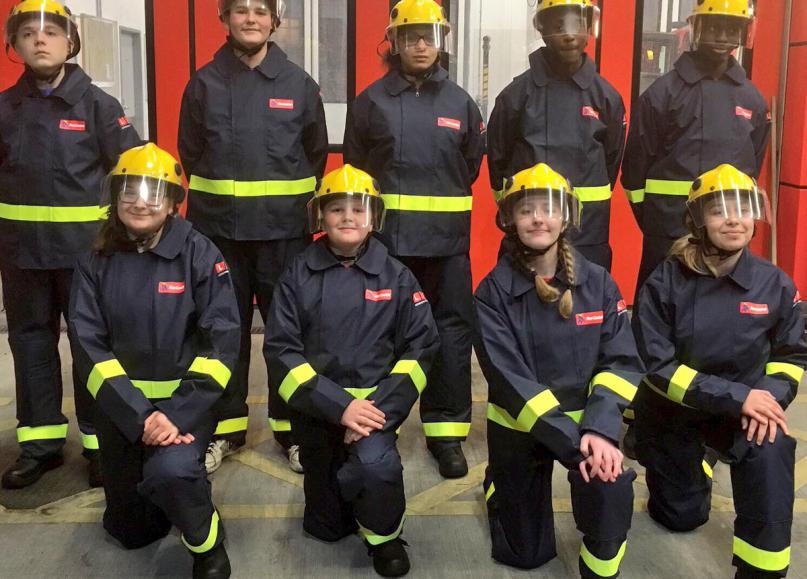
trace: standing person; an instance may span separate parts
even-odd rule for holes
[[[574,517],[583,536],[578,567],[582,578],[618,577],[632,517],[634,470],[625,468],[618,444],[623,412],[632,401],[644,371],[630,328],[626,305],[609,273],[574,250],[566,237],[569,229],[580,225],[580,201],[568,181],[544,163],[518,173],[509,180],[499,206],[499,221],[510,241],[494,270],[483,280],[475,293],[482,345],[477,355],[489,385],[488,424],[489,467],[484,482],[494,559],[506,564],[531,570],[556,557],[551,491],[553,463],[557,459],[568,471]]]
[[[489,123],[488,146],[490,181],[494,192],[500,192],[507,178],[540,162],[550,165],[570,180],[584,206],[582,229],[578,232],[569,232],[569,241],[590,261],[611,270],[612,253],[609,242],[611,199],[625,148],[625,109],[621,96],[597,71],[595,65],[585,53],[589,38],[598,34],[599,10],[590,0],[539,1],[533,23],[547,45],[529,55],[530,69],[512,81],[497,98]]]
[[[326,167],[328,141],[324,109],[318,85],[308,74],[287,59],[285,52],[269,38],[282,22],[284,0],[218,0],[219,17],[228,31],[227,43],[216,52],[214,59],[192,77],[183,96],[179,132],[179,151],[186,174],[190,176],[187,218],[220,248],[230,266],[242,321],[241,354],[232,384],[217,407],[219,422],[205,461],[209,472],[217,470],[223,459],[245,443],[248,418],[247,400],[254,298],[265,323],[275,284],[289,262],[312,241],[306,230],[306,205]],[[287,410],[281,400],[269,397],[269,422],[277,442],[286,450],[292,470],[301,471],[297,446],[292,442]]]
[[[755,220],[768,221],[767,200],[752,178],[726,163],[696,178],[688,197],[686,223],[688,233],[675,242],[668,258],[650,275],[642,289],[633,320],[637,343],[648,372],[636,398],[636,449],[640,462],[647,468],[648,512],[655,521],[673,531],[690,531],[706,523],[709,517],[712,482],[711,469],[704,459],[706,444],[730,464],[735,512],[733,551],[737,579],[785,577],[789,564],[794,495],[795,440],[789,436],[785,411],[793,400],[807,364],[807,344],[804,339],[804,322],[797,307],[801,299],[790,277],[772,264],[752,254],[748,248],[755,231]]]
[[[24,0],[14,6],[6,22],[6,49],[12,48],[25,62],[25,71],[14,86],[0,94],[0,269],[11,351],[14,360],[18,426],[16,435],[22,451],[17,461],[3,472],[2,487],[17,489],[33,484],[46,472],[63,464],[62,452],[69,425],[61,410],[62,396],[61,360],[58,351],[61,317],[67,313],[73,267],[78,255],[89,249],[104,215],[99,208],[99,193],[104,176],[115,164],[120,153],[141,142],[134,128],[130,125],[119,102],[96,87],[79,66],[65,63],[81,51],[78,30],[68,7],[54,0]],[[76,412],[85,456],[89,461],[89,485],[101,486],[97,439],[92,418],[92,401],[83,388],[75,388]],[[75,363],[73,367],[74,385],[78,384]]]
[[[468,468],[461,446],[471,428],[471,352],[474,328],[470,261],[471,187],[478,175],[484,148],[484,124],[477,106],[468,94],[448,78],[448,72],[439,65],[439,54],[448,49],[449,24],[440,6],[432,0],[400,0],[391,11],[387,37],[392,49],[386,60],[390,71],[358,96],[349,113],[344,140],[344,160],[374,175],[380,182],[388,218],[382,237],[392,253],[414,273],[431,303],[440,334],[441,348],[430,374],[430,388],[423,395],[420,408],[428,448],[438,462],[441,475],[450,479],[466,475]]]
[[[189,223],[176,214],[184,195],[179,164],[171,155],[151,144],[125,151],[107,180],[103,192],[110,205],[109,216],[92,249],[79,263],[71,294],[70,328],[82,366],[88,370],[83,383],[98,405],[96,413],[106,500],[103,527],[127,549],[138,549],[166,536],[174,524],[182,531],[182,540],[194,558],[193,579],[230,577],[230,565],[224,546],[224,529],[213,503],[204,465],[204,455],[217,423],[211,409],[227,387],[239,353],[240,321],[227,264],[211,241],[193,229]]]
[[[271,382],[293,409],[292,427],[295,438],[301,445],[301,458],[305,472],[304,486],[306,502],[303,526],[310,535],[332,543],[358,531],[370,550],[376,572],[387,577],[406,575],[411,565],[400,538],[404,523],[405,501],[401,460],[397,447],[397,432],[427,384],[427,372],[438,347],[438,334],[428,301],[411,272],[389,255],[385,246],[372,235],[384,222],[384,206],[376,181],[366,173],[347,165],[325,176],[309,208],[312,234],[322,231],[326,234],[296,259],[279,284],[271,309],[265,344]]]
[[[723,163],[729,163],[753,177],[758,177],[765,155],[770,133],[770,118],[765,100],[731,54],[748,39],[753,22],[753,3],[749,0],[701,0],[694,4],[689,21],[692,27],[692,48],[675,62],[674,69],[656,80],[640,97],[634,107],[621,179],[643,237],[642,259],[637,281],[637,297],[644,281],[665,258],[674,241],[686,233],[684,218],[690,186],[697,176]]]

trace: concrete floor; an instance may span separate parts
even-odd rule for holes
[[[175,532],[160,542],[134,552],[126,552],[106,536],[99,522],[103,511],[103,492],[88,489],[74,417],[70,376],[65,371],[65,410],[72,420],[64,467],[47,474],[35,487],[18,491],[0,491],[0,578],[111,577],[189,577],[191,562]],[[212,477],[215,500],[226,520],[229,550],[235,577],[375,577],[370,561],[359,539],[352,536],[335,545],[324,544],[303,535],[300,518],[303,504],[302,477],[288,470],[266,427],[265,367],[260,356],[261,338],[254,335],[249,447],[233,457]],[[560,468],[555,470],[555,498],[558,557],[538,571],[522,572],[492,562],[481,484],[486,456],[484,417],[485,384],[477,370],[474,379],[474,425],[465,450],[472,470],[464,480],[445,481],[439,476],[423,442],[416,410],[403,428],[399,444],[404,461],[409,513],[404,535],[409,544],[413,578],[480,577],[576,577],[579,536],[571,517],[568,487]],[[637,506],[621,577],[724,579],[732,577],[731,550],[733,512],[728,468],[721,464],[716,469],[712,519],[707,525],[692,533],[674,536],[651,521],[645,511],[647,491],[639,465],[633,465],[641,475],[636,485]],[[13,364],[4,338],[0,346],[0,468],[4,468],[16,458]],[[790,577],[807,577],[807,450],[803,443],[797,452],[797,498]],[[807,441],[807,396],[801,396],[788,412],[792,431],[801,441]],[[63,338],[62,351],[66,369],[69,353]]]

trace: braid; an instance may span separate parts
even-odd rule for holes
[[[559,252],[562,258],[569,287],[564,291],[559,304],[559,313],[565,319],[569,319],[572,313],[573,307],[573,300],[571,287],[575,284],[575,271],[574,256],[571,244],[565,240],[565,236],[562,236],[559,243]]]
[[[526,252],[522,250],[518,239],[514,239],[512,246],[511,255],[518,270],[528,277],[533,279],[538,297],[544,303],[552,303],[557,302],[560,298],[560,292],[549,284],[540,276],[535,271],[530,265],[528,261]]]

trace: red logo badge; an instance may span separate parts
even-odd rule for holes
[[[61,120],[59,127],[62,130],[84,132],[86,129],[86,125],[85,121],[77,120]]]
[[[599,325],[603,323],[604,319],[604,311],[595,311],[584,313],[576,314],[576,323],[578,326]]]
[[[293,110],[295,105],[293,99],[275,99],[273,98],[269,100],[269,108],[274,109],[289,110]]]
[[[160,294],[181,294],[185,292],[185,282],[159,282],[159,286],[158,290]]]
[[[583,106],[581,112],[582,116],[586,117],[590,117],[599,120],[600,118],[600,113],[591,106]]]
[[[486,125],[484,121],[481,121],[480,124],[480,133],[482,134],[486,133],[487,129]]]
[[[423,291],[418,291],[413,294],[413,301],[415,305],[416,306],[417,306],[428,301]]]
[[[750,302],[740,302],[740,313],[746,315],[765,315],[769,314],[769,308],[767,304],[758,304]]]
[[[794,305],[795,304],[797,304],[801,302],[801,297],[799,291],[797,290],[793,300]]]
[[[619,300],[617,304],[617,314],[621,314],[627,310],[627,305],[624,299],[623,300]]]
[[[229,272],[229,268],[226,262],[224,261],[220,261],[222,262],[217,262],[214,267],[217,275],[220,276],[224,274]]]
[[[366,288],[365,295],[365,299],[368,301],[378,302],[381,301],[392,301],[392,289],[385,289],[374,291]]]
[[[460,120],[442,117],[438,117],[437,122],[438,126],[452,129],[457,131],[461,130],[462,124]]]
[[[130,122],[126,116],[121,116],[123,117],[118,118],[118,123],[121,128],[125,128],[130,126]]]
[[[736,116],[742,117],[750,121],[752,119],[753,113],[751,110],[744,108],[740,106],[735,106],[735,112]]]

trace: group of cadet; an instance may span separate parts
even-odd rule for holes
[[[487,127],[476,104],[439,63],[451,26],[434,0],[400,0],[392,10],[386,34],[388,72],[359,95],[350,108],[344,138],[344,166],[324,176],[329,143],[320,89],[269,37],[283,22],[284,0],[218,0],[219,18],[228,31],[227,42],[191,79],[183,95],[178,139],[181,164],[155,144],[143,143],[119,105],[70,60],[81,46],[70,10],[56,0],[23,0],[13,8],[6,24],[6,47],[26,64],[18,83],[0,95],[0,268],[16,382],[19,459],[2,474],[4,488],[26,488],[60,465],[69,422],[61,410],[60,317],[68,318],[77,416],[92,486],[104,486],[104,528],[126,548],[142,548],[177,527],[193,559],[193,578],[229,577],[231,568],[207,475],[246,443],[248,382],[254,303],[265,323],[264,353],[269,381],[269,424],[293,471],[304,472],[304,531],[329,543],[358,532],[381,576],[403,576],[411,568],[402,534],[406,504],[397,435],[418,397],[427,446],[446,479],[468,474],[462,444],[471,428],[471,351],[473,345],[489,387],[487,413],[489,460],[484,486],[494,560],[519,568],[536,568],[556,556],[551,491],[554,461],[567,468],[575,522],[582,535],[578,568],[582,578],[616,577],[626,550],[636,473],[625,465],[620,444],[646,468],[650,517],[672,531],[691,531],[709,519],[712,468],[718,459],[730,464],[736,510],[733,556],[737,579],[784,577],[789,567],[795,450],[785,417],[807,363],[799,294],[786,274],[748,250],[757,222],[770,220],[767,197],[756,183],[771,131],[767,105],[732,54],[746,39],[754,17],[750,0],[697,0],[690,18],[692,46],[635,104],[628,139],[624,103],[584,51],[598,30],[599,10],[591,0],[538,0],[534,23],[546,45],[530,55],[530,68],[502,91]],[[632,317],[611,275],[610,201],[620,171],[645,243]],[[471,194],[486,149],[503,233],[498,263],[473,294],[470,257]],[[621,442],[623,418],[632,424]]]

